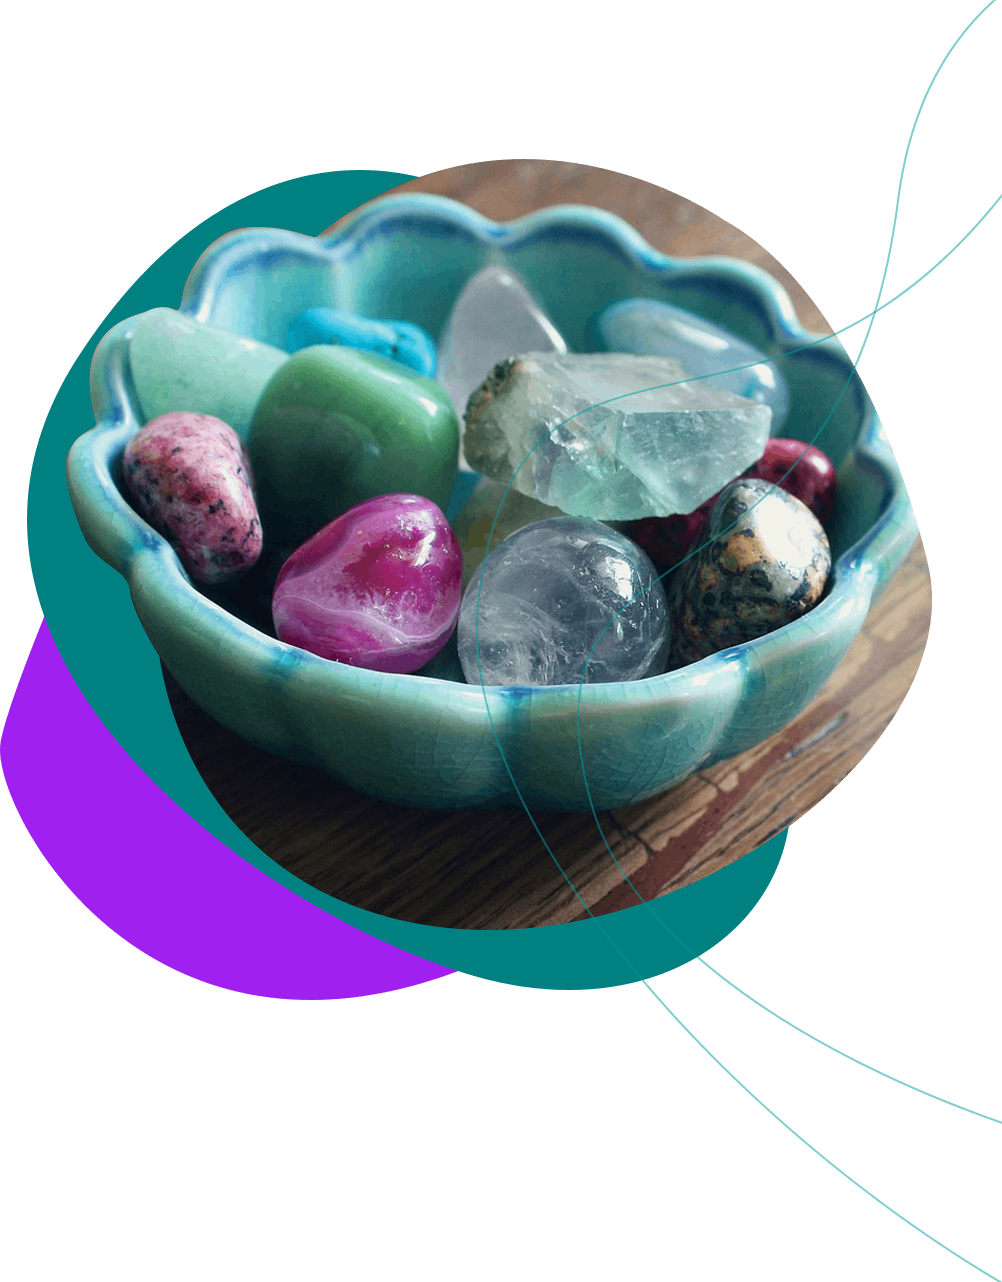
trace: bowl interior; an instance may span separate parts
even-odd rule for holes
[[[593,320],[608,304],[638,296],[672,303],[725,327],[776,359],[790,387],[791,409],[781,434],[819,445],[839,469],[839,489],[829,531],[836,563],[871,529],[894,497],[894,477],[860,450],[880,432],[873,408],[845,350],[836,338],[819,340],[801,329],[786,294],[764,271],[733,259],[668,260],[658,255],[616,218],[591,209],[546,210],[508,226],[493,225],[452,202],[426,197],[377,202],[324,241],[273,231],[237,233],[209,249],[191,274],[180,309],[195,319],[286,348],[290,322],[306,308],[329,305],[375,319],[397,319],[419,324],[437,339],[466,280],[488,264],[508,264],[526,281],[573,351],[603,351]],[[271,634],[265,583],[278,569],[265,558],[258,572],[233,589],[207,594],[246,621]],[[447,513],[457,516],[477,477],[460,473]],[[433,666],[435,676],[458,677],[458,668],[448,656]]]

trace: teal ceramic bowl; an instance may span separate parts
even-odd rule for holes
[[[80,525],[93,550],[127,579],[138,616],[158,653],[187,695],[218,721],[259,748],[317,767],[354,788],[394,802],[428,808],[502,809],[524,803],[535,811],[619,807],[656,795],[701,768],[744,752],[786,726],[816,696],[844,657],[877,597],[908,554],[917,533],[908,499],[884,432],[842,346],[834,339],[819,341],[800,327],[788,296],[769,275],[743,262],[724,258],[671,259],[656,252],[618,218],[590,208],[554,207],[507,225],[495,224],[454,202],[425,195],[378,200],[321,240],[275,230],[238,231],[211,245],[189,276],[180,309],[192,319],[283,347],[290,321],[307,308],[322,306],[415,322],[437,337],[465,280],[489,263],[506,263],[525,279],[573,350],[595,350],[591,320],[619,299],[643,297],[671,302],[726,327],[781,361],[793,401],[782,435],[817,442],[839,468],[839,499],[829,528],[835,564],[827,596],[809,615],[765,637],[668,674],[636,682],[594,685],[578,686],[486,689],[429,676],[381,674],[333,663],[278,642],[231,614],[192,586],[171,547],[136,514],[121,494],[119,468],[124,445],[143,422],[129,371],[130,320],[113,329],[97,350],[92,375],[97,426],[77,441],[68,459],[68,481]]]

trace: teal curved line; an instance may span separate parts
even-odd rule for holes
[[[990,0],[966,26],[950,47],[938,66],[922,98],[911,128],[899,176],[889,244],[875,307],[869,315],[869,323],[858,355],[851,369],[855,372],[869,337],[877,313],[923,280],[966,240],[1002,199],[1001,195],[948,253],[904,290],[886,303],[880,304],[889,269],[898,219],[905,172],[911,147],[920,117],[933,86],[944,65],[963,37],[996,0]],[[700,957],[695,957],[701,964],[736,991],[772,1016],[816,1043],[858,1065],[887,1079],[932,1099],[996,1124],[1002,1125],[1002,1120],[944,1098],[895,1077],[831,1045],[790,1021],[746,992]],[[584,678],[583,674],[579,689],[577,712],[578,745],[583,778],[593,819],[610,857],[626,883],[641,903],[647,903],[621,865],[607,840],[596,811],[587,777],[581,736],[580,709]],[[586,660],[584,671],[586,672],[595,649],[608,627],[631,604],[635,597],[612,617],[600,634]],[[815,435],[815,440],[831,416],[831,412]],[[848,379],[839,398],[849,385]]]
[[[944,65],[960,41],[980,17],[994,4],[996,0],[989,0],[988,4],[969,22],[947,51],[936,70],[922,98],[910,132],[899,176],[889,245],[875,307],[870,314],[869,324],[857,357],[851,369],[855,372],[870,334],[877,312],[882,309],[880,301],[889,269],[898,219],[905,172],[911,147],[921,114],[933,86]],[[897,1078],[831,1045],[790,1021],[750,995],[718,971],[701,957],[696,957],[701,964],[739,993],[774,1017],[816,1043],[858,1065],[887,1079],[932,1099],[996,1124],[1002,1125],[1002,1119],[991,1116],[952,1101]],[[636,888],[609,845],[595,809],[586,773],[581,736],[580,715],[581,697],[584,681],[583,675],[579,687],[577,714],[578,744],[584,782],[593,819],[605,846],[616,867],[640,902],[647,902]],[[959,246],[987,216],[1002,197],[1001,195],[954,247]],[[585,673],[598,642],[621,611],[617,612],[601,632],[585,662]],[[913,285],[931,273],[936,268],[929,268]],[[841,396],[849,384],[847,380]],[[632,601],[622,608],[627,610]]]
[[[832,1161],[785,1121],[734,1074],[722,1062],[683,1022],[655,991],[646,980],[641,980],[644,986],[691,1039],[745,1092],[785,1129],[830,1167],[886,1210],[927,1239],[993,1282],[1002,1282],[996,1275],[990,1273],[939,1240],[891,1206]]]
[[[741,992],[741,995],[754,1003],[767,1013],[778,1019],[806,1037],[810,1037],[812,1041],[817,1042],[817,1045],[824,1046],[826,1049],[835,1051],[835,1054],[841,1055],[845,1058],[852,1061],[852,1063],[860,1065],[860,1067],[870,1069],[870,1073],[875,1073],[899,1085],[908,1087],[908,1090],[916,1091],[918,1094],[927,1096],[931,1099],[936,1100],[940,1103],[951,1105],[951,1108],[959,1109],[965,1113],[971,1113],[990,1122],[998,1122],[998,1119],[990,1117],[986,1114],[980,1113],[973,1109],[967,1109],[963,1104],[956,1104],[951,1100],[943,1099],[943,1097],[938,1095],[933,1095],[932,1092],[924,1091],[922,1087],[913,1086],[907,1082],[903,1082],[901,1078],[893,1077],[888,1073],[884,1073],[882,1069],[874,1068],[873,1065],[864,1063],[864,1060],[858,1060],[853,1055],[848,1055],[834,1046],[831,1046],[826,1042],[806,1031],[806,1029],[801,1028],[785,1019],[774,1010],[770,1010],[768,1006],[763,1005],[753,997],[745,992],[731,981],[711,967],[708,962],[701,963],[711,970],[714,970],[714,974],[718,974],[719,978],[724,979],[724,982],[733,987],[735,992]],[[482,665],[480,665],[479,650],[479,628],[480,606],[480,592],[483,586],[483,577],[484,569],[480,566],[480,572],[477,595],[477,613],[475,613],[475,635],[477,635],[477,665],[480,678],[480,690],[482,690],[484,695],[484,705],[486,705],[488,719],[491,724],[491,729],[496,742],[498,751],[501,755],[501,759],[504,763],[507,774],[511,780],[511,784],[514,788],[515,792],[523,806],[523,808],[528,816],[529,820],[546,850],[548,854],[560,870],[561,876],[563,876],[570,889],[577,898],[579,902],[589,915],[593,915],[587,905],[579,894],[577,890],[557,861],[554,854],[547,844],[546,839],[539,830],[537,824],[529,810],[514,778],[503,750],[501,748],[501,743],[497,736],[497,732],[491,716],[491,706],[489,706],[486,695],[486,686],[484,686]],[[520,469],[527,463],[530,457],[546,439],[544,436],[538,443],[525,457],[513,474],[510,481],[505,488],[504,495],[501,496],[501,503],[497,510],[487,541],[487,546],[491,545],[497,524],[498,520],[501,516],[501,511],[504,506],[505,500],[511,488],[514,484],[515,478],[518,474]],[[591,797],[591,790],[588,790],[589,803],[592,809],[592,816],[595,820],[607,850],[609,850],[610,857],[615,864],[627,884],[637,897],[641,904],[645,904],[649,910],[650,905],[639,893],[623,869],[609,847],[609,843],[605,839],[605,833],[602,833],[601,824],[598,824],[597,816],[595,812],[595,805],[593,805]],[[937,265],[944,263],[971,235],[985,220],[1002,198],[1000,195],[998,198],[978,220],[966,235],[961,237],[947,254],[944,254]],[[873,318],[877,311],[879,312],[904,295],[936,270],[933,266],[928,272],[924,272],[923,276],[917,277],[915,281],[909,286],[896,295],[896,299],[892,299],[879,306],[869,313],[869,317]],[[700,374],[700,376],[695,376],[691,379],[679,379],[679,381],[671,383],[662,383],[659,387],[645,388],[646,391],[659,391],[663,387],[677,387],[679,382],[696,382],[703,378],[710,378],[719,377],[714,374]],[[859,324],[868,317],[862,317],[862,318],[835,331],[830,335],[820,338],[815,342],[826,342],[831,337],[847,331],[847,329],[855,328]],[[597,408],[597,406],[587,406],[587,409],[579,410],[578,414],[571,414],[569,419],[564,419],[564,423],[560,423],[550,431],[554,432],[572,419],[577,418],[579,414],[587,414],[588,410]],[[580,745],[580,695],[582,695],[583,683],[578,688],[578,744],[579,756],[582,751],[582,745]],[[625,399],[623,397],[640,395],[635,391],[633,392],[624,392],[619,396],[612,396],[608,401],[600,401],[599,405],[611,404],[611,401]],[[661,926],[668,930],[678,941],[684,947],[688,947],[683,940],[679,940],[678,936],[674,936],[674,932],[671,932],[669,927],[662,921]],[[817,435],[824,430],[825,424],[832,415],[829,414],[820,427],[812,440],[816,440]],[[689,556],[694,556],[707,544],[703,544],[692,551]],[[806,350],[806,347],[817,345],[815,344],[806,344],[802,347],[798,347],[797,351],[801,351]],[[855,369],[862,354],[862,346],[860,352],[860,356],[857,356],[856,361],[853,365]],[[739,365],[738,369],[747,369],[749,365]],[[984,7],[989,9],[997,0],[992,0],[992,3]],[[839,395],[839,400],[846,390],[845,387]],[[628,610],[630,602],[622,608]],[[587,777],[583,783],[588,787]],[[679,565],[689,558],[686,556]],[[614,617],[615,618],[621,613],[621,609]],[[757,364],[763,364],[767,362],[757,362]],[[592,653],[596,648],[592,646]],[[838,401],[835,401],[835,405],[838,405]],[[664,573],[670,573],[669,569]],[[587,657],[591,660],[591,654]],[[788,356],[794,353],[787,353]],[[834,405],[832,411],[834,414]],[[789,472],[784,475],[788,476]],[[582,769],[583,767],[583,759],[582,761]],[[699,961],[703,959],[697,958]],[[781,358],[773,358],[776,359],[783,359]],[[664,579],[664,576],[659,577]],[[596,640],[596,645],[599,643]]]
[[[932,1242],[980,1273],[999,1282],[997,1278],[928,1233],[888,1204],[839,1167],[796,1131],[737,1078],[687,1027],[651,987],[648,981],[641,979],[645,987],[696,1044],[754,1100],[788,1131],[832,1168],[884,1208]],[[936,70],[923,96],[909,135],[899,177],[890,239],[875,307],[869,315],[869,323],[850,375],[831,410],[812,440],[816,440],[822,429],[826,425],[842,397],[850,384],[852,375],[856,370],[872,330],[876,315],[881,308],[880,302],[889,269],[899,212],[904,175],[914,135],[924,106],[939,74],[948,59],[960,41],[983,14],[994,4],[996,0],[989,0],[988,4],[984,6],[966,26],[947,51]],[[602,924],[582,898],[566,873],[560,865],[538,827],[515,781],[504,753],[491,716],[480,659],[479,628],[480,605],[484,571],[483,565],[479,576],[475,620],[476,629],[475,634],[478,671],[492,732],[509,777],[522,805],[540,839],[569,886],[590,916],[602,929]],[[581,697],[586,673],[595,649],[613,621],[637,599],[649,590],[649,586],[633,597],[612,617],[599,634],[586,659],[578,689],[577,718],[578,747],[583,779],[588,796],[589,806],[600,835],[617,869],[641,903],[649,905],[638,892],[610,847],[598,818],[587,777],[580,726],[580,715]],[[841,1051],[795,1025],[747,994],[708,964],[703,962],[708,969],[758,1006],[817,1043],[867,1069],[929,1097],[989,1121],[999,1123],[998,1119],[957,1104],[893,1077]],[[485,546],[490,547],[503,504],[518,473],[528,459],[550,435],[572,419],[589,410],[623,397],[617,396],[588,407],[558,424],[549,432],[545,433],[516,469],[501,498],[497,512]],[[980,225],[1002,197],[1000,196],[948,254],[908,287],[909,289],[927,276],[941,263]],[[698,548],[687,554],[693,556]],[[698,381],[694,380],[678,380],[678,382]],[[901,297],[907,290],[896,296]],[[626,393],[633,396],[638,393]]]

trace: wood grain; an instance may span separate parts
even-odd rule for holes
[[[587,915],[581,901],[597,914],[608,913],[691,883],[750,852],[815,805],[859,762],[892,718],[916,673],[929,628],[931,598],[927,563],[919,544],[889,587],[845,659],[816,701],[790,726],[739,758],[705,770],[654,800],[600,816],[604,842],[590,815],[534,815],[558,863],[548,855],[523,812],[451,813],[419,811],[372,800],[317,772],[252,749],[202,713],[165,673],[165,681],[182,736],[200,773],[226,812],[266,854],[316,888],[366,909],[425,924],[471,928],[513,928],[570,921]],[[458,199],[492,218],[505,221],[551,204],[590,204],[621,215],[657,248],[674,255],[729,254],[760,264],[786,286],[805,325],[819,332],[829,329],[814,304],[767,252],[728,224],[690,202],[634,178],[577,165],[526,159],[470,165],[424,177],[396,190],[434,192]],[[636,890],[627,885],[609,855],[610,848]]]

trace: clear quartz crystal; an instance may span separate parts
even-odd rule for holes
[[[491,265],[470,278],[455,303],[440,340],[438,359],[438,379],[448,391],[461,423],[470,396],[499,361],[529,352],[567,352],[566,344],[523,281],[508,268]],[[467,466],[461,453],[460,467]]]
[[[531,354],[496,366],[469,402],[465,438],[466,457],[473,468],[498,481],[509,482],[521,493],[571,515],[614,521],[691,512],[759,458],[770,434],[770,407],[710,386],[712,380],[690,383],[686,369],[673,360],[619,353],[583,354]]]
[[[458,655],[467,681],[471,684],[533,686],[638,680],[662,672],[669,642],[666,596],[652,564],[639,546],[597,521],[562,516],[530,524],[512,534],[487,557],[466,590],[458,619]]]

